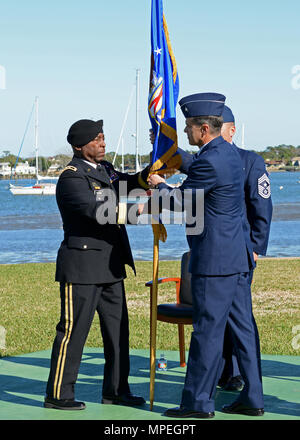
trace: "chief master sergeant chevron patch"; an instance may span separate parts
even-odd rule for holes
[[[270,197],[271,193],[270,181],[269,178],[265,172],[258,180],[258,192],[261,197],[266,198],[266,199]]]

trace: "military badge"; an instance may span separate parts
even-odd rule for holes
[[[118,179],[119,177],[117,173],[107,164],[103,164],[110,179],[110,181],[111,183]]]
[[[103,201],[103,191],[101,190],[95,190],[94,192],[95,198],[96,196],[96,201]]]
[[[94,190],[100,190],[101,188],[100,184],[97,182],[92,181],[91,183],[93,187]]]
[[[117,173],[112,171],[111,170],[110,176],[109,174],[110,180],[111,183],[118,179],[119,177]]]
[[[96,201],[100,201],[102,200],[102,196],[103,192],[100,184],[97,182],[92,181],[91,184],[93,188],[95,197],[96,197]]]
[[[258,180],[258,192],[260,196],[266,199],[270,197],[271,193],[270,182],[269,178],[265,172]]]

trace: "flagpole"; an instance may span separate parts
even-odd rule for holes
[[[176,116],[176,105],[179,87],[176,62],[170,43],[166,22],[163,13],[163,7],[162,0],[151,0],[151,62],[149,91],[148,102],[148,111],[151,123],[155,136],[155,141],[154,145],[155,153],[155,159],[151,166],[150,173],[157,172],[158,159],[163,159],[167,169],[169,164],[169,159],[172,159],[170,169],[179,168],[181,159],[179,154],[177,159],[174,154],[177,147]],[[156,352],[157,312],[159,252],[159,241],[165,242],[167,238],[166,229],[159,219],[152,224],[153,234],[153,274],[151,290],[150,313],[150,411],[153,407],[154,397],[154,392]],[[167,95],[166,90],[173,91]],[[169,156],[165,156],[166,148]],[[138,83],[138,71],[137,73],[137,85]],[[159,136],[161,132],[165,136]],[[138,135],[136,141],[138,146]]]
[[[159,254],[159,225],[152,225],[153,229],[153,234],[154,238],[153,245],[153,264],[152,291],[150,309],[150,400],[150,410],[152,411],[153,407],[154,397],[155,373],[156,361],[156,343],[157,321],[157,303],[158,281]]]

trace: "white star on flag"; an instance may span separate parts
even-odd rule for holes
[[[162,49],[160,48],[158,48],[155,50],[154,51],[157,55],[161,55],[161,53]]]

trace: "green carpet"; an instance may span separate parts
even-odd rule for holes
[[[76,399],[84,401],[87,407],[82,411],[62,411],[44,408],[43,403],[50,362],[50,350],[12,357],[5,357],[0,359],[0,420],[119,420],[136,421],[141,420],[167,422],[172,420],[161,415],[168,408],[176,406],[180,403],[186,368],[179,368],[178,352],[173,351],[165,352],[168,363],[168,370],[164,372],[156,372],[155,391],[155,403],[152,411],[149,410],[149,350],[131,350],[131,370],[130,381],[132,393],[144,396],[147,401],[146,406],[139,408],[100,404],[104,361],[102,349],[94,348],[85,348],[76,387]],[[280,356],[262,355],[263,382],[265,403],[265,415],[254,419],[259,420],[300,420],[300,356]],[[215,399],[216,409],[215,418],[211,420],[253,420],[253,417],[227,415],[221,412],[222,405],[230,403],[236,399],[237,393],[218,390]]]

